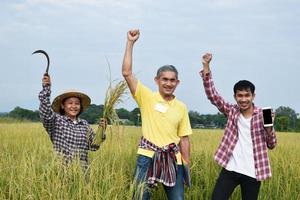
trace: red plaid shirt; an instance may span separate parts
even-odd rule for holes
[[[237,142],[238,138],[238,132],[237,121],[240,114],[240,110],[238,104],[231,104],[227,102],[219,95],[214,86],[212,78],[211,73],[203,74],[203,70],[200,73],[203,79],[203,83],[206,94],[211,103],[215,105],[221,113],[222,112],[227,118],[227,123],[225,129],[224,135],[218,149],[215,154],[214,158],[218,164],[225,168],[227,165]],[[273,129],[271,134],[267,134],[266,130],[264,129],[263,122],[262,110],[254,105],[254,112],[251,119],[251,135],[253,146],[253,150],[255,169],[255,174],[258,181],[264,180],[271,177],[271,168],[269,160],[267,148],[272,149],[276,146],[276,135]]]

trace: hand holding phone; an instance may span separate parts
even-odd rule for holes
[[[262,108],[263,113],[263,117],[264,127],[269,127],[273,126],[272,112],[272,108],[270,107],[266,107]]]

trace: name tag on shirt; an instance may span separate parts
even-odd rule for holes
[[[156,104],[154,109],[162,113],[166,113],[167,109],[168,109],[167,106],[162,103],[158,103]]]

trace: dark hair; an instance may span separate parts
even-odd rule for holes
[[[176,66],[170,65],[165,65],[161,67],[157,70],[157,72],[156,77],[159,78],[162,72],[169,71],[174,72],[176,75],[176,80],[178,77],[178,72],[176,68],[174,67]]]
[[[255,91],[255,87],[254,84],[247,80],[241,80],[237,82],[234,86],[233,91],[234,89],[234,93],[235,95],[238,89],[240,91],[245,90],[250,90],[253,95]]]
[[[77,116],[75,117],[78,117],[83,111],[83,107],[81,99],[78,97],[77,97],[80,101],[80,110]],[[62,115],[65,115],[65,110],[60,107],[59,109],[59,113]],[[63,99],[61,104],[65,104],[63,103],[69,98],[71,97],[66,97],[68,98]]]

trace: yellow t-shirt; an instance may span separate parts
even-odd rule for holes
[[[172,143],[179,144],[181,136],[186,136],[192,134],[192,130],[190,124],[187,108],[186,108],[185,104],[175,98],[171,101],[167,101],[162,98],[159,92],[153,92],[148,88],[143,85],[139,80],[137,86],[134,98],[139,106],[141,112],[142,126],[142,133],[145,138],[156,145],[162,147]],[[153,157],[154,153],[153,151],[139,148],[137,153],[143,155],[150,157]],[[177,156],[177,163],[182,164],[181,158],[181,154],[179,153],[175,156]]]

